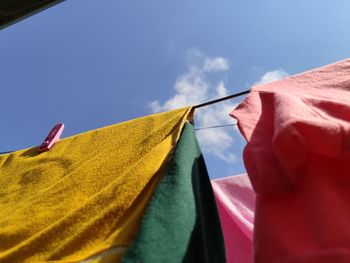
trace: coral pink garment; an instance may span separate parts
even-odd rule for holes
[[[252,238],[253,234],[254,207],[255,203],[255,194],[253,190],[247,174],[243,174],[210,181],[213,187],[213,188],[218,208],[225,241],[227,262],[230,263],[249,263],[253,262],[253,242]]]
[[[296,262],[320,263],[325,262],[350,262],[350,63],[350,58],[340,62],[268,84],[255,86],[245,100],[230,114],[238,120],[239,127],[247,142],[243,157],[250,178],[257,194],[254,230],[254,254],[255,262],[281,263]]]

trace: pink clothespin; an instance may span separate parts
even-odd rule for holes
[[[38,148],[39,153],[40,152],[43,152],[48,150],[51,149],[54,144],[59,140],[64,128],[64,124],[60,124],[62,123],[55,125],[43,142]]]

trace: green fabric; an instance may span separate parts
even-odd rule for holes
[[[147,263],[168,262],[225,262],[225,248],[218,214],[211,186],[202,154],[195,136],[193,127],[187,123],[183,130],[174,155],[166,170],[165,175],[161,180],[142,220],[137,236],[128,252],[122,259],[122,263],[139,262]]]

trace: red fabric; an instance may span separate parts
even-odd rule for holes
[[[290,262],[350,262],[350,63],[350,58],[343,61],[310,71],[272,83],[253,87],[252,91],[247,97],[231,114],[238,122],[239,127],[247,142],[243,155],[246,168],[257,196],[256,203],[254,231],[254,254],[255,262],[283,263]]]

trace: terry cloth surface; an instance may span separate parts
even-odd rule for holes
[[[150,263],[165,262],[169,263],[190,262],[225,262],[225,248],[219,219],[213,194],[206,168],[192,125],[186,123],[174,155],[152,198],[141,222],[139,231],[129,251],[122,259],[122,263],[133,263],[137,262]]]
[[[253,227],[255,204],[255,194],[253,190],[247,174],[242,174],[240,175],[232,176],[214,180],[211,181],[218,208],[225,241],[227,263],[253,263]]]
[[[79,262],[115,262],[131,243],[144,211],[160,178],[162,177],[169,153],[176,144],[190,108],[184,108],[177,110],[148,116],[77,135],[57,142],[51,150],[40,154],[34,149],[27,149],[0,156],[0,262]]]
[[[350,226],[349,222],[350,208],[349,204],[350,196],[349,188],[350,182],[349,170],[350,156],[350,58],[343,61],[268,84],[253,87],[252,91],[242,103],[232,112],[232,116],[238,119],[238,125],[248,143],[244,151],[244,162],[257,195],[254,231],[255,262],[279,262],[350,262]]]

